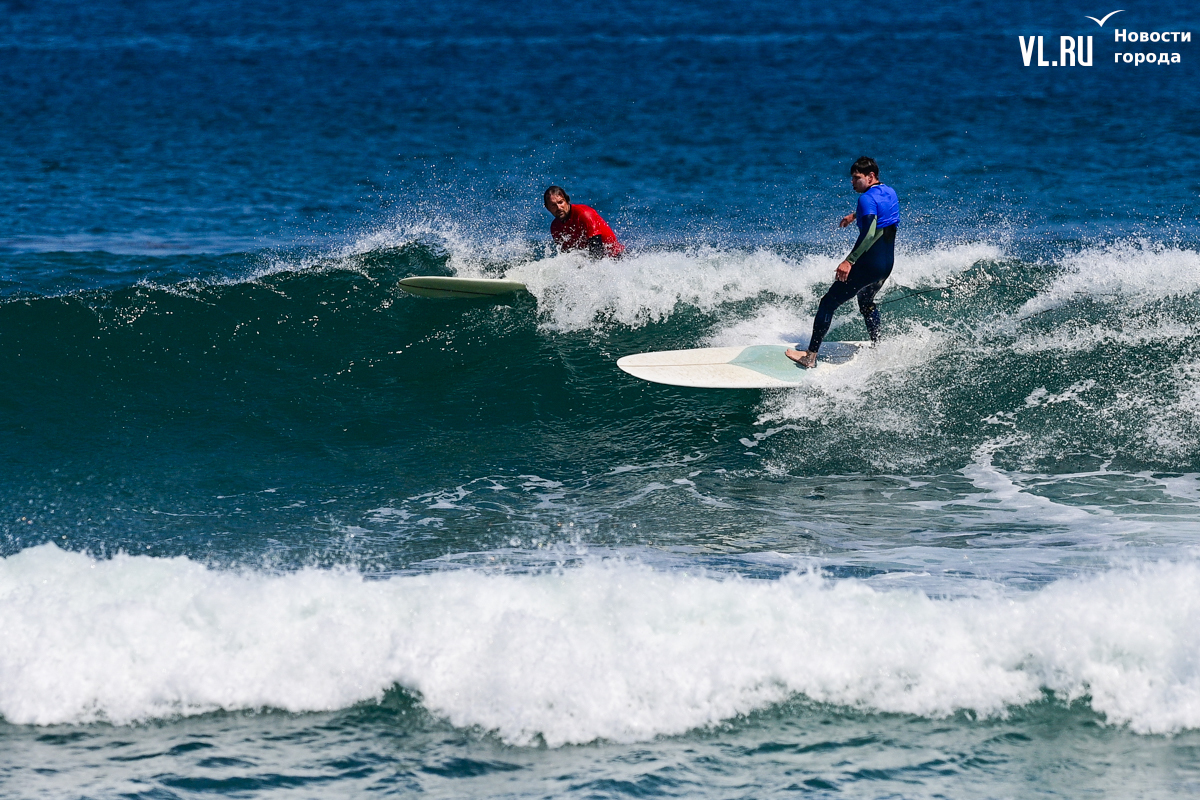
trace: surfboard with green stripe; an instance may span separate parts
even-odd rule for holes
[[[821,347],[816,368],[804,369],[786,357],[787,345],[759,345],[652,352],[629,355],[618,360],[617,366],[627,373],[644,380],[669,385],[702,388],[735,388],[758,389],[791,387],[801,385],[818,375],[849,364],[869,342],[825,342]]]

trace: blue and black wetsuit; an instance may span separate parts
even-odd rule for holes
[[[856,220],[860,233],[853,249],[846,259],[852,266],[846,281],[835,281],[819,303],[807,352],[817,352],[831,325],[835,310],[851,298],[857,296],[859,306],[872,342],[879,340],[880,314],[874,302],[875,296],[891,273],[894,263],[894,249],[897,226],[900,220],[897,194],[892,188],[882,184],[876,184],[860,195],[856,211]]]

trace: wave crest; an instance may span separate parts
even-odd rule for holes
[[[122,722],[223,709],[274,707],[296,712],[330,710],[378,698],[395,683],[419,693],[427,708],[459,726],[479,726],[515,744],[645,740],[719,722],[797,695],[860,709],[940,717],[962,710],[989,716],[1042,699],[1046,689],[1066,700],[1084,699],[1110,721],[1143,733],[1168,733],[1200,726],[1200,565],[1165,563],[1059,582],[1032,594],[985,587],[978,596],[940,600],[912,590],[881,591],[856,580],[831,581],[811,572],[769,581],[659,571],[622,561],[591,562],[580,568],[532,576],[460,571],[368,581],[352,571],[307,569],[285,575],[212,569],[187,559],[122,556],[102,561],[44,544],[0,561],[0,712],[11,724]]]

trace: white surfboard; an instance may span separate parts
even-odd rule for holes
[[[398,284],[401,289],[415,295],[437,298],[483,298],[497,296],[526,290],[526,286],[521,282],[487,278],[466,278],[431,276],[415,276],[402,279]]]
[[[792,387],[803,384],[815,374],[824,374],[849,363],[870,342],[824,342],[821,347],[816,368],[801,368],[784,355],[787,345],[762,345],[652,352],[625,356],[616,363],[620,369],[643,380],[670,385],[701,388],[737,388],[758,389]]]

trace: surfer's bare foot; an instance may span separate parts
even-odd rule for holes
[[[818,353],[805,351],[800,351],[792,349],[785,350],[785,355],[800,366],[807,369],[815,367]]]

